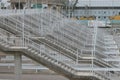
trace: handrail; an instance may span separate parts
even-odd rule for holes
[[[19,42],[20,41],[20,43],[24,43],[24,45],[22,45],[17,43],[14,46],[23,47],[24,46],[24,47],[32,47],[34,50],[40,51],[40,45],[31,40],[30,38],[25,38],[24,39],[20,37],[16,39],[13,37],[12,39],[15,39],[16,41],[15,42],[18,41]],[[10,22],[8,23],[4,21],[4,18],[3,21],[1,23],[3,22],[7,26],[9,27],[9,25],[8,24],[10,24],[10,25],[15,27],[15,24]],[[42,53],[46,53],[44,51],[46,51],[47,50],[47,52],[49,52],[49,50],[48,49],[43,50],[44,48],[41,49],[41,51],[43,51]],[[17,27],[18,28],[17,31],[22,32],[22,31],[20,31],[21,29],[20,27],[21,27],[21,25],[19,25],[19,27]],[[10,42],[7,40],[7,36],[4,37],[0,37],[0,38],[3,38],[4,39],[5,38],[6,43],[7,41]],[[19,14],[20,12],[17,13]],[[69,68],[71,68],[70,66]],[[28,26],[28,27],[30,27]],[[21,11],[22,12],[22,11]],[[7,19],[7,18],[6,18]],[[14,20],[15,21],[15,20]],[[5,22],[5,23],[4,22]],[[22,24],[22,23],[21,23]],[[25,24],[26,25],[26,24]],[[46,26],[47,27],[47,26]],[[49,31],[49,30],[48,30]],[[29,34],[29,33],[28,33]],[[26,34],[25,34],[26,35]],[[69,42],[70,43],[70,42]],[[40,52],[41,53],[41,52]],[[67,64],[66,65],[67,65]]]
[[[23,39],[25,40],[26,45],[24,45],[24,47],[31,47],[32,49],[37,50],[40,54],[45,54],[46,52],[49,52],[48,49],[45,49],[45,48],[40,48],[40,45],[27,38]],[[66,67],[68,67],[68,68],[72,68],[72,70],[76,71],[74,68],[71,67],[70,65],[60,61],[57,62],[62,63],[62,65],[65,65]],[[20,40],[20,42],[23,42],[23,41],[21,41],[21,40],[23,40],[22,38],[19,37],[14,38],[15,40],[17,40],[17,41]],[[101,75],[102,76],[106,78],[106,76],[103,76],[103,73],[100,73],[100,72],[94,72]],[[20,46],[21,47],[21,45],[19,43],[15,44],[15,46],[19,47]],[[109,76],[107,76],[107,78],[110,78],[110,76],[113,75],[109,73]],[[53,57],[50,58],[54,59]],[[48,54],[47,56],[49,56],[50,57]],[[44,52],[45,50],[46,52]],[[1,38],[1,37],[0,37]],[[8,41],[7,41],[8,42]],[[47,51],[46,50],[47,50]],[[78,72],[78,71],[77,71]],[[81,72],[81,71],[80,71]],[[105,74],[104,74],[105,75]],[[112,77],[111,77],[112,78]],[[112,79],[113,80],[113,79]]]

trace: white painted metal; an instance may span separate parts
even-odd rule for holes
[[[78,24],[78,23],[68,19],[59,13],[52,10],[42,10],[42,11],[35,9],[27,9],[25,10],[15,10],[17,11],[12,10],[0,11],[1,15],[0,16],[0,24],[1,24],[0,28],[4,28],[0,29],[0,45],[10,49],[11,50],[20,49],[24,49],[31,53],[33,57],[34,55],[40,57],[38,58],[43,58],[50,63],[56,65],[65,70],[76,75],[82,76],[81,75],[81,70],[83,74],[87,71],[89,72],[93,72],[94,74],[93,75],[102,80],[106,80],[111,79],[109,80],[114,80],[115,78],[110,77],[116,74],[116,72],[112,75],[110,71],[120,71],[119,67],[115,67],[116,64],[109,63],[109,62],[104,59],[106,59],[113,58],[111,51],[112,50],[114,54],[119,54],[119,52],[111,35],[105,33],[101,33],[101,35],[99,29],[98,31],[96,26],[94,29],[94,31],[85,26]],[[38,43],[32,40],[32,38],[36,38],[36,40],[42,39],[43,44]],[[4,30],[3,29],[10,29],[7,31],[14,30],[11,32],[15,32],[16,35],[11,34],[11,33]],[[85,61],[88,65],[86,66],[84,65]],[[101,74],[105,71],[106,75]],[[10,37],[6,34],[10,34],[11,36]],[[104,68],[100,66],[99,65],[105,66],[104,67]],[[117,80],[119,80],[119,75],[118,78]],[[118,62],[120,61],[115,61]],[[107,67],[109,66],[110,68]]]

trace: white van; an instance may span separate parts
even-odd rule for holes
[[[88,27],[94,27],[95,25],[96,23],[98,27],[113,27],[110,25],[110,21],[99,21],[95,20],[91,20],[89,21],[88,22]]]

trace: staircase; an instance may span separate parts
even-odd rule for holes
[[[94,65],[98,67],[98,66],[103,67],[115,67],[115,65],[110,63],[109,63],[105,60],[104,59],[108,57],[112,58],[112,56],[107,54],[110,54],[110,50],[114,50],[114,53],[118,52],[117,47],[113,39],[111,39],[111,36],[106,36],[104,37],[100,35],[97,36],[96,46],[93,42],[93,39],[94,35],[92,31],[86,27],[78,24],[74,22],[71,24],[72,21],[69,21],[65,18],[57,17],[52,15],[52,14],[45,10],[44,12],[37,12],[38,10],[35,11],[35,14],[31,9],[29,14],[29,9],[27,13],[23,11],[25,14],[19,12],[17,13],[13,13],[6,15],[4,15],[0,16],[0,26],[1,30],[5,30],[4,31],[0,31],[2,36],[0,39],[0,46],[2,50],[6,52],[17,51],[22,53],[26,56],[46,66],[52,70],[57,72],[69,78],[74,78],[72,77],[81,78],[91,79],[110,80],[115,80],[109,76],[113,75],[115,75],[110,72],[101,72],[93,71],[77,70],[77,68],[83,68],[78,66],[80,66],[84,64],[85,61],[88,65],[90,65],[93,60]],[[56,56],[52,56],[48,53],[54,52],[53,51],[62,57],[64,57],[63,60],[56,58]],[[5,34],[2,33],[4,32],[12,34],[12,41],[8,40],[9,36]],[[93,51],[93,46],[97,47],[95,51]],[[66,59],[71,60],[66,62],[65,61]],[[84,66],[87,67],[87,68],[92,66],[86,66]],[[64,22],[64,19],[68,21]],[[95,52],[94,56],[93,52]],[[62,20],[61,22],[59,21]],[[43,45],[44,47],[41,46]]]
[[[69,78],[73,76],[76,77],[74,76],[78,77],[82,75],[82,76],[86,76],[84,75],[89,73],[88,72],[81,72],[80,70],[80,72],[71,67],[70,65],[65,63],[66,62],[62,62],[47,54],[47,52],[50,52],[45,50],[49,50],[47,49],[39,49],[42,47],[38,44],[37,44],[31,40],[26,38],[24,40],[26,44],[25,44],[23,48],[21,45],[22,43],[20,42],[24,42],[21,40],[23,40],[22,38],[13,36],[13,38],[10,38],[16,41],[11,42],[11,40],[8,40],[7,36],[5,34],[1,33],[0,34],[2,37],[0,37],[0,48],[5,52],[12,52],[10,51],[14,52],[13,51],[17,52],[15,51],[19,52],[24,53],[24,55],[42,64],[55,71],[59,73],[64,74],[64,76],[69,77]],[[89,77],[92,76],[93,74],[93,78],[99,75],[98,73],[95,73],[94,76],[93,73],[88,74],[90,75],[86,75]],[[103,76],[101,75],[98,77],[102,79]],[[5,31],[6,30],[2,31],[5,32]],[[83,73],[85,74],[82,74]]]
[[[66,53],[67,51],[68,55],[67,53],[68,57],[70,52],[72,52],[72,54],[70,56],[74,57],[75,60],[76,56],[76,52],[79,46],[80,49],[79,50],[80,55],[86,53],[86,52],[88,53],[89,52],[88,56],[89,55],[91,55],[93,50],[88,46],[94,46],[90,43],[92,43],[92,39],[89,38],[93,37],[91,36],[92,34],[89,32],[88,34],[90,33],[90,35],[88,35],[87,34],[88,38],[86,39],[86,34],[86,33],[82,31],[82,33],[74,33],[72,32],[76,32],[72,29],[71,33],[69,28],[69,32],[67,33],[66,33],[68,30],[66,32],[59,29],[58,28],[57,32],[55,28],[54,34],[52,31],[53,34],[49,34],[52,32],[48,31],[48,29],[51,29],[49,28],[47,29],[46,28],[44,32],[48,32],[46,36],[44,33],[45,36],[46,37],[41,39],[46,39],[41,42],[47,41],[43,44],[46,44],[47,42],[47,45],[48,45],[55,48],[58,47],[56,50],[58,49],[62,49],[62,51],[66,51],[63,53]],[[30,22],[29,23],[29,24],[25,21],[27,20],[29,20],[27,21],[32,21],[26,18],[28,17],[25,18],[26,20],[22,20],[21,21],[19,17],[21,17],[21,16],[17,16],[18,18],[18,20],[15,18],[8,15],[7,17],[3,17],[6,19],[2,19],[4,20],[0,22],[5,24],[4,25],[8,26],[7,27],[3,26],[5,27],[2,26],[2,28],[5,28],[11,30],[9,31],[13,31],[13,29],[15,29],[14,31],[16,32],[20,32],[21,35],[22,33],[22,28],[23,30],[22,24],[23,26],[22,21],[24,21],[25,22],[24,27],[25,27],[24,30],[25,30],[24,34],[29,35],[31,35],[33,37],[37,35],[40,36],[39,33],[40,32],[36,30],[39,28],[35,29],[37,28],[32,28],[30,24]],[[96,49],[97,50],[96,53],[100,55],[105,55],[100,53],[103,52],[104,46],[95,45],[97,46]],[[86,51],[87,45],[90,49],[89,50],[87,49]],[[70,33],[75,34],[73,35],[69,35]],[[76,37],[72,37],[76,34],[77,36]],[[48,44],[48,42],[51,44],[52,44],[52,46]],[[75,29],[76,31],[77,32],[81,32],[79,31]],[[101,58],[98,63],[100,62],[101,64]],[[87,41],[85,40],[88,40],[89,39],[91,40]],[[81,35],[77,35],[78,34],[82,34]],[[86,57],[89,59],[92,59],[90,58]],[[62,28],[65,27],[64,25]],[[77,45],[79,44],[82,46]],[[72,39],[72,41],[69,40]],[[101,47],[102,49],[102,50],[100,49]],[[38,21],[37,19],[36,22]],[[12,27],[9,26],[11,25]],[[44,24],[43,26],[45,27]],[[43,21],[45,21],[44,19]],[[61,28],[60,26],[59,28]],[[53,44],[54,42],[54,46]],[[85,56],[84,58],[86,58]],[[4,21],[5,20],[7,21]],[[62,34],[63,33],[65,34]],[[55,35],[56,34],[58,35]],[[98,42],[99,44],[99,41]],[[100,48],[97,48],[98,47]],[[106,63],[105,64],[106,66]]]

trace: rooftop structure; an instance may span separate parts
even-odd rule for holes
[[[19,2],[24,3],[30,2],[31,3],[35,3],[48,4],[60,5],[64,5],[65,2],[69,0],[10,0],[11,3],[15,3]]]
[[[96,20],[94,19],[100,20],[104,20],[105,21],[110,20],[110,17],[113,16],[120,15],[120,4],[119,6],[120,2],[119,0],[79,0],[79,2],[78,2],[74,11],[75,12],[70,12],[69,11],[68,16],[72,13],[73,17],[75,17],[80,20],[91,20],[89,19]],[[118,21],[118,18],[117,19]]]
[[[11,3],[13,9],[14,8],[19,9],[28,8],[32,8],[31,4],[32,5],[33,4],[38,5],[42,4],[46,4],[50,7],[54,7],[52,6],[56,7],[54,6],[60,7],[64,5],[69,1],[67,0],[12,0],[8,1]]]

